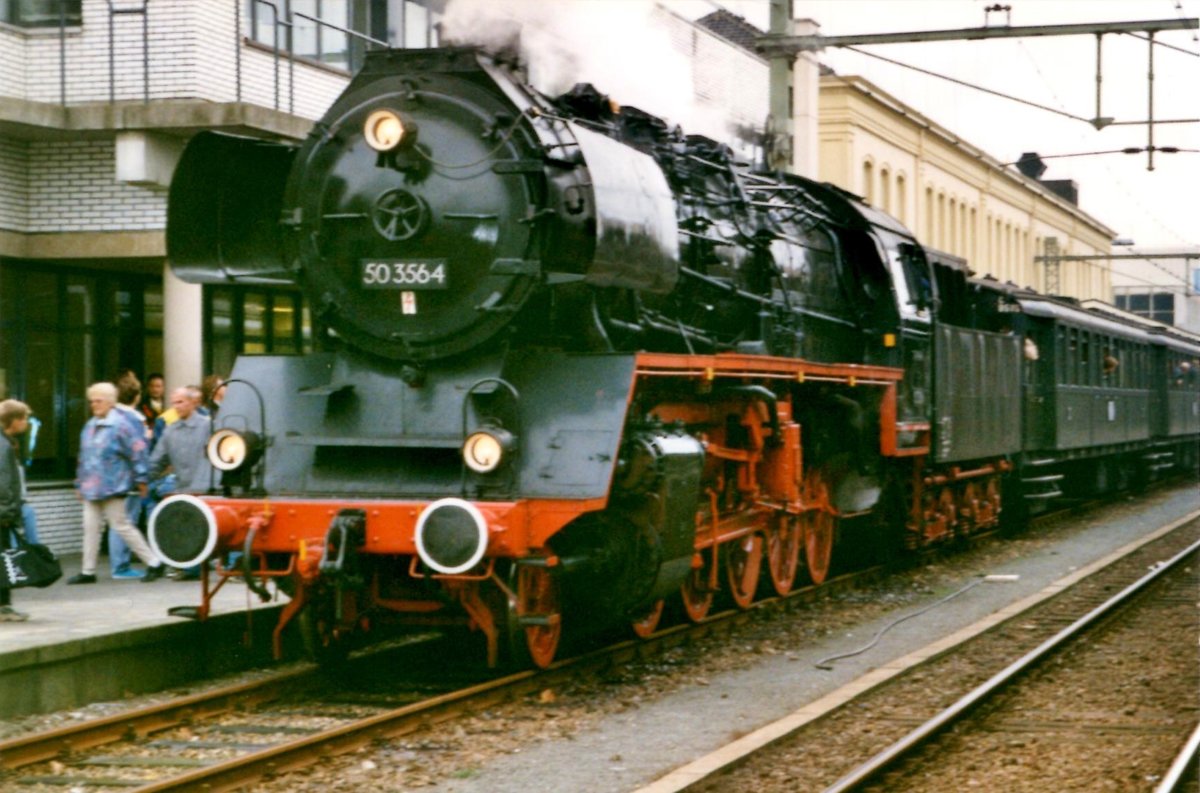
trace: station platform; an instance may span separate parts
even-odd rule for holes
[[[270,661],[270,635],[286,597],[276,592],[272,601],[264,603],[238,579],[231,580],[217,593],[209,618],[203,621],[167,615],[170,607],[200,605],[200,582],[163,578],[147,584],[138,579],[113,580],[102,556],[94,585],[67,585],[66,580],[80,570],[80,554],[61,556],[65,576],[49,588],[13,590],[13,608],[30,616],[26,622],[0,623],[0,718],[70,708],[87,703],[122,698],[247,668]]]

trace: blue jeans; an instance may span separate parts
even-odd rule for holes
[[[22,519],[24,526],[24,535],[29,543],[38,543],[38,536],[36,513],[31,505],[27,502],[22,502]]]

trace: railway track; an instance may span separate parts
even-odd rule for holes
[[[554,686],[563,681],[655,655],[710,635],[732,630],[766,610],[781,609],[856,588],[885,570],[870,567],[832,579],[820,587],[800,588],[786,598],[765,598],[748,611],[730,610],[717,613],[701,624],[669,627],[647,640],[629,640],[563,660],[544,673],[529,671],[501,677],[459,670],[472,678],[455,688],[454,675],[441,668],[421,680],[391,680],[374,695],[332,687],[312,667],[190,696],[132,711],[0,743],[0,787],[31,791],[86,785],[90,789],[168,790],[201,787],[212,790],[232,789],[317,762],[320,758],[348,752],[382,738],[400,736]],[[360,659],[360,668],[421,669],[420,655],[443,655],[413,646],[413,659],[379,660],[383,655]]]
[[[422,680],[392,679],[371,694],[335,685],[314,666],[213,690],[0,743],[0,789],[35,793],[72,787],[149,791],[194,789],[233,790],[387,738],[395,738],[573,680],[734,629],[767,610],[782,609],[859,586],[868,577],[881,574],[882,568],[873,567],[839,576],[818,587],[801,587],[784,598],[766,598],[747,610],[726,609],[714,613],[702,623],[671,626],[646,639],[625,640],[561,660],[545,671],[527,670],[503,676],[466,666],[457,677],[475,675],[466,685],[454,686],[455,675],[442,665],[430,670],[429,657],[455,657],[454,650],[434,651],[416,642],[403,648],[383,650],[351,660],[356,670],[428,668]],[[385,657],[411,650],[410,660]]]
[[[1077,741],[1087,742],[1097,734],[1146,735],[1168,753],[1162,765],[1145,771],[1147,778],[1166,774],[1172,752],[1180,747],[1198,718],[1194,702],[1194,588],[1200,521],[1195,514],[1159,532],[1160,536],[1077,578],[1069,587],[1054,586],[999,618],[877,669],[833,695],[671,773],[643,789],[644,793],[665,793],[669,791],[778,790],[900,790],[903,784],[889,774],[895,762],[939,735],[956,720],[977,707],[994,688],[1016,677],[1032,658],[1049,655],[1052,644],[1084,629],[1082,617],[1096,611],[1089,622],[1100,619],[1100,607],[1114,608],[1120,600],[1112,595],[1140,578],[1153,566],[1161,576],[1166,558],[1188,563],[1191,590],[1165,598],[1189,620],[1185,649],[1191,665],[1163,676],[1182,687],[1175,698],[1184,709],[1148,725],[1119,710],[1114,717],[1095,716],[1097,720],[1068,733]],[[1063,725],[1045,699],[1040,708],[1031,706],[1025,718],[1033,735],[1019,736],[996,731],[1016,749],[1029,749],[1036,756],[1053,756],[1055,750],[1048,738]],[[1152,648],[1149,661],[1132,654],[1127,640],[1117,662],[1136,676],[1132,691],[1161,684],[1150,670],[1158,660]],[[926,769],[913,772],[911,790],[970,789],[971,774],[927,786]],[[1011,757],[1003,740],[991,750],[1001,763]],[[949,742],[927,752],[937,768]],[[964,760],[964,767],[974,766],[985,779],[993,778],[979,760]],[[1077,682],[1074,697],[1081,702],[1089,687]],[[1053,656],[1070,661],[1076,654]],[[975,780],[985,790],[992,783]]]
[[[1035,773],[1039,784],[1051,788],[1081,781],[1088,787],[1116,778],[1126,782],[1156,782],[1171,763],[1145,760],[1155,751],[1185,743],[1189,725],[1196,721],[1198,707],[1187,699],[1194,691],[1194,639],[1196,562],[1200,555],[1199,539],[1033,649],[826,789],[827,793],[956,789],[985,778],[992,784],[1015,787]],[[1133,692],[1140,686],[1166,689],[1148,701],[1168,700],[1150,714]],[[987,756],[1003,748],[999,763]],[[1097,741],[1108,746],[1103,753],[1095,751]]]

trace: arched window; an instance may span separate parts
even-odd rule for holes
[[[873,164],[869,159],[863,162],[862,173],[862,182],[861,193],[866,202],[872,204],[874,203],[874,173]]]
[[[906,180],[904,174],[897,174],[896,179],[896,192],[895,201],[897,218],[903,223],[907,223],[906,198]]]
[[[882,166],[879,173],[880,183],[880,208],[885,212],[891,212],[891,195],[890,172],[886,166]]]

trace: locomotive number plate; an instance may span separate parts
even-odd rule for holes
[[[373,289],[433,290],[447,289],[447,274],[446,259],[410,259],[406,260],[360,260],[360,282],[363,287]]]

